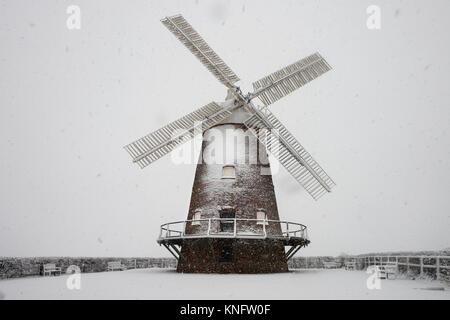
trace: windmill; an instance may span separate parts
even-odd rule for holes
[[[178,260],[177,272],[255,273],[288,271],[287,261],[301,248],[309,244],[306,227],[298,223],[280,221],[266,150],[270,152],[305,189],[316,200],[331,190],[335,183],[276,117],[268,110],[268,106],[330,70],[330,66],[319,53],[312,54],[253,83],[254,92],[244,95],[236,83],[240,79],[223,61],[185,19],[181,14],[160,20],[228,90],[225,102],[212,102],[161,128],[125,146],[126,150],[142,169],[198,135],[203,135],[202,149],[196,171],[187,220],[163,224],[157,242],[167,248]],[[251,139],[247,138],[245,151],[231,155],[231,161],[221,163],[204,161],[205,151],[214,147],[220,150],[219,139],[210,139],[215,134],[225,134],[231,130],[234,136],[242,137],[251,132]],[[257,156],[248,150],[254,146],[258,151]],[[263,103],[257,107],[255,97]],[[224,153],[230,153],[226,147]]]

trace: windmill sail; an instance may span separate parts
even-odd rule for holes
[[[252,97],[258,97],[267,106],[282,98],[292,92],[318,77],[331,69],[331,67],[319,53],[314,54],[309,56],[275,72],[253,83],[253,87],[255,91],[252,95]]]
[[[269,152],[276,157],[279,161],[288,171],[307,191],[315,200],[319,199],[323,194],[330,191],[335,184],[333,181],[304,148],[280,122],[271,112],[265,109],[264,113],[254,108],[255,114],[244,122],[246,126],[254,130],[258,138],[266,147]]]
[[[228,110],[224,109],[215,102],[212,102],[199,109],[169,124],[162,128],[131,143],[124,147],[132,157],[134,162],[137,162],[141,169],[167,154],[178,146],[192,139],[197,134],[201,133],[226,118],[232,113]]]
[[[171,17],[167,17],[161,21],[202,63],[221,83],[230,88],[232,88],[234,83],[240,80],[239,78],[209,46],[188,22],[184,18],[182,15],[176,15]]]

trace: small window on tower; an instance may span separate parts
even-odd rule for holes
[[[235,166],[233,165],[227,165],[223,167],[222,174],[222,179],[235,179]]]
[[[201,216],[201,209],[200,211],[199,209],[195,211],[193,217],[191,224],[192,225],[201,225],[201,220],[200,222]]]
[[[219,260],[219,262],[224,263],[231,263],[232,261],[232,246],[223,246],[221,250]]]
[[[267,216],[266,212],[262,209],[258,209],[257,214],[257,224],[260,225],[264,225],[262,224],[268,225]]]

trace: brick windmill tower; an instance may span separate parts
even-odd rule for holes
[[[203,135],[202,145],[195,177],[187,220],[163,224],[157,242],[167,248],[178,260],[177,272],[232,273],[263,273],[288,271],[287,262],[298,250],[310,243],[305,225],[280,220],[276,200],[267,151],[273,155],[308,192],[316,200],[331,189],[335,184],[310,155],[269,110],[268,106],[331,69],[327,62],[317,53],[296,62],[253,83],[254,92],[244,95],[234,83],[240,81],[238,77],[219,57],[180,14],[162,20],[163,24],[177,37],[228,90],[225,101],[210,103],[174,122],[124,147],[141,169],[198,135]],[[262,103],[261,107],[252,102],[257,97]]]

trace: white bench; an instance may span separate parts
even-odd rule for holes
[[[339,266],[339,264],[338,263],[333,261],[334,262],[323,262],[324,267],[327,269],[331,269],[338,268]]]
[[[126,266],[121,263],[121,261],[112,261],[107,263],[107,271],[121,270],[125,270],[127,269]]]
[[[61,276],[61,268],[56,266],[54,263],[43,264],[43,275],[44,277],[47,273],[50,277],[50,275],[59,273]]]
[[[393,275],[395,278],[398,272],[398,267],[397,263],[392,262],[392,263],[372,265],[368,266],[368,268],[373,268],[377,274],[378,278],[381,279],[388,279],[392,278]]]
[[[380,274],[380,278],[383,279],[389,279],[389,276],[394,276],[394,279],[396,276],[398,271],[398,267],[397,263],[393,262],[391,262],[384,265],[379,266]]]
[[[348,261],[346,262],[345,263],[345,269],[348,270],[356,270],[356,262],[354,261]]]

